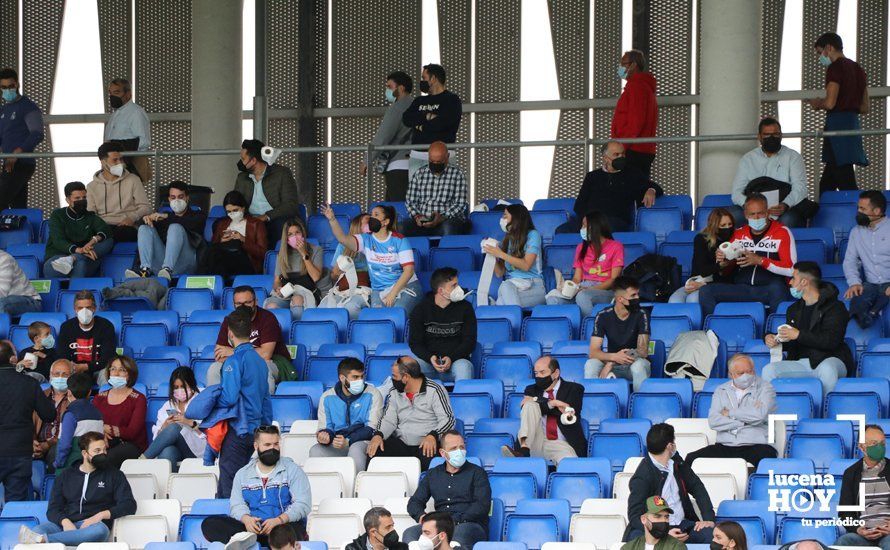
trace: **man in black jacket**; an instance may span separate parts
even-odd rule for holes
[[[491,502],[491,489],[485,469],[466,461],[466,446],[463,436],[455,430],[449,430],[440,439],[440,454],[445,461],[443,464],[429,470],[420,481],[417,489],[409,501],[407,507],[408,512],[419,524],[406,529],[403,535],[404,542],[412,542],[419,539],[428,501],[432,497],[434,501],[435,511],[450,514],[455,524],[454,534],[448,539],[456,541],[466,548],[472,548],[476,542],[488,539],[488,518]]]
[[[89,542],[105,542],[108,538],[113,521],[120,517],[135,514],[136,504],[129,484],[123,472],[110,467],[104,435],[97,432],[88,432],[80,437],[78,441],[84,462],[65,469],[57,475],[48,505],[47,516],[48,522],[39,525],[32,530],[22,525],[19,534],[19,542],[23,544],[60,543],[66,546],[75,546]]]
[[[365,530],[365,534],[359,536],[346,546],[345,550],[407,550],[408,545],[399,541],[399,536],[395,528],[394,521],[390,512],[382,507],[373,507],[364,516],[363,523]]]
[[[646,444],[648,452],[634,473],[629,483],[630,492],[627,515],[629,522],[622,541],[630,541],[642,535],[644,530],[640,520],[646,509],[646,501],[650,496],[661,495],[672,510],[670,521],[671,528],[668,534],[685,544],[708,544],[712,541],[715,514],[706,488],[700,479],[684,461],[677,451],[674,428],[667,423],[660,423],[652,426],[647,435]],[[690,494],[694,497],[703,517],[699,519],[689,498]]]
[[[458,272],[449,266],[435,270],[431,276],[431,291],[413,310],[410,317],[409,344],[412,352],[417,358],[422,371],[426,377],[445,382],[474,378],[474,367],[470,360],[476,344],[477,325],[474,310],[471,304],[464,300],[464,293],[458,282]]]
[[[579,420],[582,407],[584,390],[582,385],[564,380],[560,376],[559,362],[550,356],[541,356],[534,365],[535,384],[525,387],[522,404],[521,421],[516,447],[502,446],[502,455],[509,457],[543,457],[556,463],[567,457],[585,457],[587,453],[587,439]]]
[[[890,490],[890,470],[886,466],[886,439],[883,429],[877,425],[866,425],[864,441],[857,446],[864,457],[845,469],[840,490],[839,505],[854,506],[860,503],[860,485],[865,485],[865,510],[861,512],[840,512],[840,517],[864,521],[862,525],[845,525],[846,532],[834,544],[838,546],[879,546],[886,549],[890,543],[890,507],[887,502],[886,495]]]
[[[838,290],[832,283],[821,281],[821,270],[815,262],[804,261],[795,263],[791,283],[791,294],[798,300],[789,307],[786,316],[786,324],[780,327],[777,334],[766,334],[764,341],[771,349],[781,345],[787,355],[786,360],[772,363],[763,368],[763,379],[770,382],[775,378],[791,376],[796,377],[815,377],[821,380],[825,394],[833,390],[838,379],[855,373],[855,365],[852,353],[844,340],[849,314],[845,306],[838,298]]]
[[[88,372],[95,377],[100,386],[107,382],[105,368],[108,362],[116,353],[116,338],[114,326],[109,320],[94,315],[97,309],[95,298],[91,290],[81,290],[75,295],[74,306],[76,316],[66,321],[61,325],[56,345],[59,358],[67,359],[74,363],[75,372]]]
[[[262,156],[263,142],[253,139],[247,139],[242,142],[240,156],[237,166],[239,172],[236,178],[234,190],[239,191],[248,203],[248,213],[266,223],[267,232],[271,242],[279,239],[287,220],[297,216],[300,204],[311,194],[299,187],[291,171],[287,166],[267,163]]]
[[[45,395],[36,379],[18,371],[12,362],[16,352],[8,340],[0,340],[0,401],[3,405],[4,414],[0,418],[0,440],[3,444],[0,448],[0,481],[5,487],[5,501],[19,501],[30,500],[33,446],[32,441],[34,427],[33,418],[34,412],[45,423],[55,421],[56,411],[52,400]]]

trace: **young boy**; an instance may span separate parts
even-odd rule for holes
[[[300,550],[301,546],[297,540],[294,531],[289,524],[281,524],[273,528],[269,535],[269,546],[271,550]]]
[[[33,342],[33,346],[23,349],[18,355],[19,361],[24,367],[24,372],[40,374],[42,377],[41,382],[48,381],[50,377],[50,368],[53,363],[58,358],[55,347],[55,338],[53,337],[51,328],[47,323],[36,321],[29,325],[28,330],[29,339]],[[34,354],[37,358],[36,365],[29,364],[24,366],[24,356],[29,353]]]
[[[89,397],[93,383],[92,378],[86,371],[72,375],[68,379],[68,396],[69,404],[62,420],[54,466],[57,470],[67,467],[80,458],[80,449],[75,449],[73,445],[77,438],[89,432],[104,433],[104,426],[101,413],[90,402]]]

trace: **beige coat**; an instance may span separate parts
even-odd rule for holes
[[[137,222],[152,211],[151,207],[142,182],[138,176],[125,170],[119,179],[108,181],[104,179],[102,171],[97,172],[87,187],[88,210],[96,212],[108,225],[118,225],[121,221],[126,220]]]

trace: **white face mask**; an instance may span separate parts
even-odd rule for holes
[[[77,317],[79,321],[82,325],[87,325],[91,323],[94,315],[92,310],[87,308],[83,308],[77,311]]]
[[[244,216],[244,212],[239,210],[240,211],[236,211],[228,212],[227,214],[230,219],[234,222],[239,222],[243,220]]]
[[[418,550],[434,550],[439,543],[421,534],[417,541]]]
[[[174,199],[169,202],[170,206],[174,213],[180,214],[186,210],[187,206],[187,201],[183,199]]]
[[[465,297],[465,293],[463,288],[458,285],[453,288],[449,295],[450,302],[457,302],[462,301]]]
[[[124,164],[116,164],[118,165],[109,166],[108,170],[113,176],[117,177],[121,177],[123,173],[125,167]]]
[[[508,225],[509,225],[506,219],[502,217],[499,221],[499,225],[502,231],[506,233],[507,231],[508,233]]]

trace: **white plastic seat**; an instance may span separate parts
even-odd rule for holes
[[[404,531],[408,528],[413,526],[417,524],[411,516],[406,514],[399,514],[393,513],[392,516],[394,523],[394,527],[396,531],[399,535],[400,540],[402,540]]]
[[[154,474],[148,473],[130,473],[125,475],[131,489],[132,494],[135,500],[151,500],[159,496],[164,496],[165,493],[158,493],[157,479]]]
[[[103,543],[83,543],[77,546],[77,550],[130,550],[130,548],[125,542],[105,542]]]
[[[156,499],[152,500],[141,500],[137,501],[137,505],[136,516],[164,516],[167,522],[168,532],[167,541],[176,541],[178,536],[178,529],[182,510],[180,502],[175,499]]]
[[[643,457],[637,456],[633,456],[626,459],[622,472],[627,472],[634,473],[638,467],[641,462],[643,461]]]
[[[715,511],[724,500],[735,500],[740,497],[736,492],[736,485],[735,480],[731,474],[725,473],[697,473],[706,489],[712,505]]]
[[[592,544],[599,550],[608,550],[613,542],[622,538],[627,523],[624,517],[616,512],[609,515],[590,515],[576,514],[572,517],[570,526],[569,541]]]
[[[112,532],[112,537],[115,542],[123,542],[132,550],[143,549],[149,542],[167,542],[168,538],[168,526],[167,519],[161,515],[142,516],[138,515],[120,517],[115,521]]]
[[[12,550],[65,550],[64,544],[58,543],[30,544],[23,544],[19,543],[14,546]]]
[[[579,513],[582,515],[591,515],[595,516],[602,515],[608,515],[621,514],[626,520],[627,508],[627,501],[625,500],[610,498],[588,498],[583,501]]]
[[[397,514],[408,515],[407,506],[410,499],[409,497],[389,497],[384,500],[383,507],[390,511],[393,515]]]
[[[309,434],[299,434],[289,433],[282,435],[281,442],[281,455],[291,458],[295,462],[300,465],[304,465],[309,456],[309,451],[317,442],[315,433]],[[303,421],[294,421],[298,423]]]
[[[702,434],[706,436],[709,445],[715,444],[717,435],[715,430],[710,427],[707,418],[671,418],[666,420],[666,423],[674,427],[676,435],[683,434]]]
[[[324,514],[310,513],[307,522],[307,531],[309,540],[325,542],[328,546],[328,550],[339,550],[345,541],[351,541],[363,533],[363,528],[361,518],[354,514]]]
[[[140,474],[149,473],[155,475],[156,486],[155,495],[161,499],[166,494],[168,479],[172,471],[170,462],[165,459],[128,459],[123,462],[120,469],[124,474]],[[134,495],[135,498],[140,499]]]
[[[596,550],[596,546],[592,543],[572,542],[547,542],[542,545],[541,550]]]
[[[615,499],[627,501],[630,495],[629,483],[634,473],[625,471],[616,473],[613,480],[613,496]]]
[[[207,466],[203,464],[203,459],[197,458],[191,458],[189,459],[185,459],[180,463],[179,472],[177,472],[182,474],[203,473],[212,473],[219,478],[219,469],[218,465]]]
[[[317,513],[322,514],[354,514],[363,518],[365,514],[373,505],[370,499],[366,498],[329,498],[321,501],[318,508]]]
[[[356,478],[355,489],[357,497],[371,499],[375,505],[383,505],[386,498],[391,497],[400,498],[408,496],[409,483],[405,472],[367,472],[359,472]]]
[[[343,487],[344,483],[341,474],[337,472],[305,472],[309,481],[311,494],[313,511],[317,511],[321,503],[326,500],[344,498]]]
[[[342,497],[348,497],[354,495],[354,484],[356,472],[356,467],[353,459],[348,457],[315,457],[307,458],[303,465],[303,469],[307,474],[311,472],[314,473],[335,472],[340,474],[343,482],[342,493]]]
[[[741,458],[699,458],[693,463],[692,468],[694,472],[700,476],[703,474],[729,474],[734,478],[735,484],[735,498],[739,499],[744,498],[747,493],[748,470],[746,461]],[[716,508],[717,504],[712,499],[712,502]]]
[[[292,434],[299,434],[303,435],[310,434],[314,436],[318,430],[318,420],[295,420],[291,425],[289,433]]]
[[[169,498],[179,500],[183,511],[188,512],[196,499],[211,499],[215,498],[217,487],[217,477],[211,473],[189,474],[178,473],[171,475],[168,482],[167,493]]]
[[[375,457],[370,460],[367,469],[368,472],[402,472],[407,476],[408,488],[407,496],[411,496],[416,491],[421,472],[421,467],[419,459],[415,457]]]

